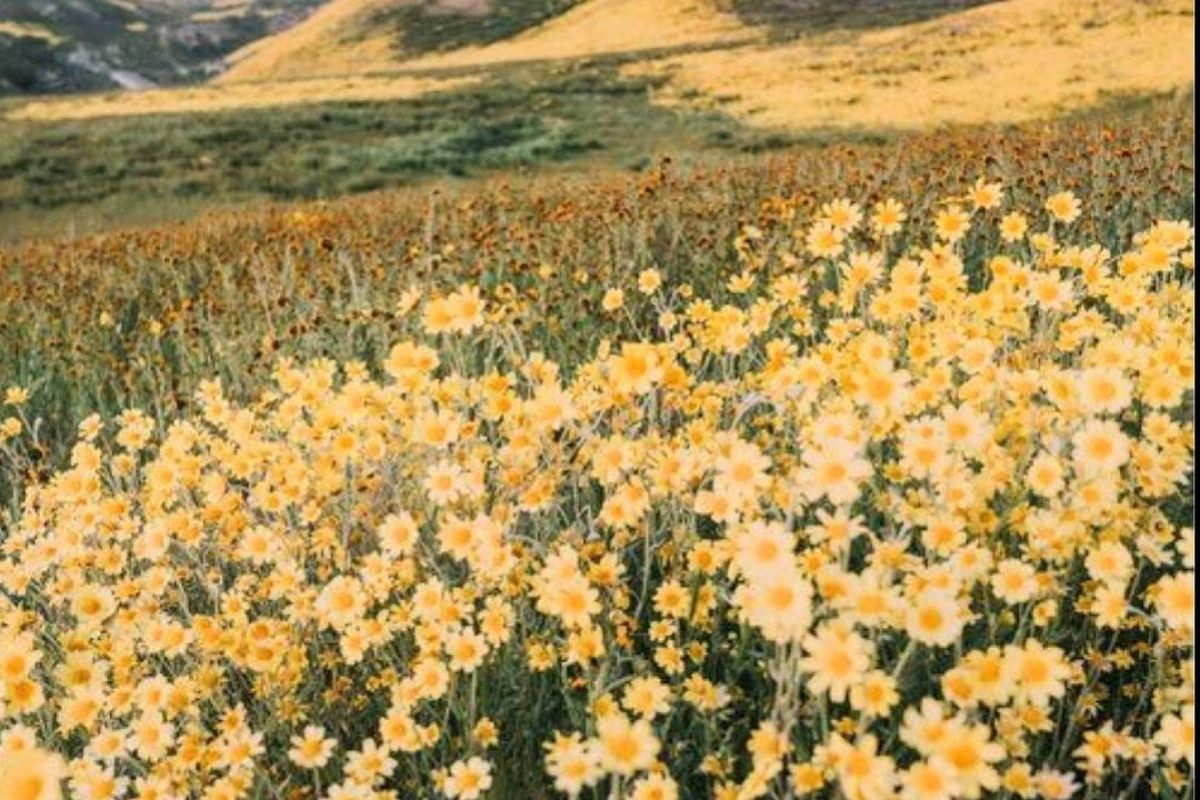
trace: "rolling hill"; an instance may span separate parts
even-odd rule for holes
[[[503,41],[544,23],[580,4],[580,0],[349,0],[331,0],[302,23],[285,32],[253,42],[229,56],[230,69],[220,78],[221,82],[255,81],[364,73],[389,69],[409,58],[466,47]]]
[[[751,42],[778,41],[823,31],[897,26],[987,3],[991,0],[689,0],[423,0],[333,0],[296,28],[255,42],[231,55],[222,83],[405,69],[495,65],[505,63],[734,46]]]
[[[1000,0],[865,0],[853,3],[813,0],[516,0],[331,0],[298,25],[245,46],[228,57],[231,67],[206,88],[106,95],[29,103],[9,110],[8,117],[40,120],[284,105],[345,99],[395,100],[455,87],[464,81],[494,81],[513,65],[558,70],[599,59],[617,65],[623,77],[652,79],[654,102],[684,109],[720,110],[753,127],[794,131],[851,128],[878,130],[912,129],[944,124],[1017,121],[1069,111],[1116,98],[1182,89],[1192,85],[1194,8],[1188,0]]]
[[[526,0],[502,7],[496,0],[458,0],[455,11],[447,0],[417,5],[403,0],[334,0],[292,30],[256,42],[230,56],[231,68],[218,80],[229,83],[411,68],[480,67],[520,61],[575,58],[602,54],[625,53],[669,47],[710,45],[722,41],[742,41],[762,35],[710,0],[585,0]],[[446,36],[454,19],[453,30],[471,26],[475,36]],[[503,26],[509,36],[491,35]]]
[[[730,48],[710,49],[630,64],[626,74],[659,74],[669,78],[657,100],[693,106],[718,106],[747,123],[761,127],[811,130],[820,128],[915,129],[941,125],[1014,122],[1047,117],[1113,99],[1188,87],[1194,82],[1194,4],[1185,0],[1007,0],[906,24],[853,31],[834,31]]]

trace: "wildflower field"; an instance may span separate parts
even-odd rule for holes
[[[0,376],[6,383],[0,442],[0,800],[365,800],[515,798],[930,800],[1194,797],[1194,132],[1189,101],[1155,101],[1124,113],[997,129],[938,131],[874,143],[833,144],[682,169],[666,160],[640,175],[525,178],[436,193],[416,190],[206,217],[196,222],[0,249]]]

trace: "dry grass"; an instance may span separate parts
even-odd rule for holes
[[[561,60],[655,49],[711,45],[723,42],[745,42],[763,37],[765,33],[745,25],[732,15],[720,11],[712,0],[592,0],[522,35],[487,46],[463,48],[450,53],[433,55],[407,62],[413,67],[445,67],[482,66],[534,60]]]
[[[436,79],[401,76],[351,76],[340,78],[321,78],[230,86],[208,86],[118,93],[36,101],[14,107],[7,117],[14,119],[47,121],[146,114],[208,112],[335,101],[390,100],[408,99],[435,91],[461,87],[478,80],[470,77]]]
[[[797,130],[828,127],[911,128],[958,123],[1010,122],[1038,118],[1095,103],[1106,96],[1162,91],[1192,83],[1194,8],[1185,0],[1008,0],[912,24],[858,32],[828,31],[781,42],[719,10],[714,0],[594,0],[510,40],[401,61],[385,35],[353,41],[342,34],[382,0],[338,0],[297,29],[253,45],[224,80],[229,83],[303,73],[333,74],[403,67],[420,69],[483,67],[530,60],[567,60],[604,54],[634,53],[654,48],[706,47],[701,51],[629,64],[627,74],[668,74],[672,79],[655,99],[666,104],[718,106],[753,125]]]
[[[110,4],[116,6],[136,15],[141,15],[146,10],[131,0],[109,0]]]
[[[668,103],[717,104],[717,98],[733,98],[721,106],[751,124],[796,129],[835,127],[913,128],[952,123],[1008,122],[1031,119],[1095,103],[1104,96],[1158,91],[1187,86],[1193,81],[1193,6],[1182,0],[1088,0],[1063,4],[1056,0],[1011,0],[941,17],[932,21],[858,34],[832,33],[779,44],[762,44],[688,54],[626,67],[628,73],[667,72],[673,78],[658,99]]]
[[[397,53],[390,32],[384,31],[351,36],[374,11],[398,5],[395,0],[334,0],[300,25],[282,34],[258,41],[233,56],[233,67],[220,80],[225,83],[266,80],[307,75],[326,75],[378,71],[398,67],[429,68],[496,65],[521,61],[567,59],[667,47],[703,45],[727,40],[744,41],[751,36],[762,36],[730,15],[720,12],[712,0],[593,0],[510,40],[407,60]]]
[[[395,66],[396,58],[389,32],[381,31],[349,39],[348,34],[360,22],[380,10],[398,5],[396,0],[331,0],[298,25],[279,34],[253,42],[231,55],[231,69],[217,80],[219,84],[303,77],[340,75],[367,72],[386,66]]]
[[[192,22],[212,22],[245,16],[251,7],[250,3],[244,1],[238,2],[227,2],[217,6],[212,10],[196,12],[191,15]]]
[[[41,39],[52,45],[60,42],[61,38],[48,29],[37,25],[4,20],[0,20],[0,36],[23,37],[29,37]]]

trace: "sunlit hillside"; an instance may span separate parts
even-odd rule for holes
[[[743,25],[734,15],[720,11],[713,0],[588,0],[538,26],[496,43],[463,47],[449,52],[424,55],[405,51],[394,31],[369,25],[369,21],[387,7],[397,5],[396,0],[334,0],[301,25],[282,34],[256,42],[231,57],[232,68],[219,79],[224,83],[358,72],[370,72],[400,68],[488,66],[509,62],[576,58],[601,54],[627,53],[666,47],[710,45],[716,42],[742,42],[763,36],[766,32]]]
[[[263,80],[369,71],[372,65],[389,64],[393,57],[391,41],[387,35],[368,35],[351,38],[351,32],[358,21],[368,18],[374,11],[394,4],[394,0],[332,0],[299,25],[278,35],[257,41],[230,56],[231,69],[219,79],[223,82],[235,80]]]
[[[629,65],[629,73],[665,73],[671,77],[661,101],[716,105],[755,125],[794,128],[835,127],[908,128],[955,123],[1005,122],[1040,117],[1088,105],[1108,97],[1188,86],[1193,79],[1193,3],[1182,0],[1007,0],[908,25],[847,35],[838,31],[783,43],[708,50]]]
[[[474,77],[431,78],[407,75],[380,76],[348,75],[309,78],[274,82],[266,86],[256,84],[214,85],[148,90],[132,93],[112,93],[65,98],[57,97],[27,102],[15,108],[10,117],[15,120],[72,120],[116,115],[198,113],[209,113],[241,109],[329,102],[384,101],[414,98],[436,89],[446,90],[476,82]]]
[[[730,46],[760,39],[767,35],[767,30],[749,27],[731,13],[722,10],[714,0],[665,0],[649,3],[638,0],[589,0],[568,12],[519,37],[489,45],[463,48],[450,53],[431,55],[405,63],[415,67],[484,66],[522,61],[559,60],[603,55],[634,54],[659,50]]]
[[[200,111],[326,101],[345,89],[342,99],[395,99],[447,88],[446,76],[493,80],[517,63],[555,69],[601,58],[620,66],[622,76],[653,78],[654,103],[717,110],[755,127],[793,131],[838,128],[881,130],[1038,118],[1116,98],[1186,88],[1192,80],[1194,10],[1187,0],[1004,0],[992,3],[896,3],[893,10],[830,18],[778,13],[774,16],[745,13],[746,4],[706,0],[586,0],[580,3],[531,0],[506,7],[503,30],[485,27],[497,12],[479,4],[480,42],[446,49],[462,32],[429,20],[433,12],[393,0],[334,0],[297,27],[256,42],[233,56],[233,67],[209,89],[163,91],[35,102],[10,109],[8,117],[46,120],[163,112]],[[462,21],[467,6],[460,1],[445,18]],[[356,76],[350,85],[328,81]],[[512,36],[485,41],[509,30]]]

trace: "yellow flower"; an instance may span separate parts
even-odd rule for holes
[[[857,447],[845,440],[837,438],[829,438],[821,441],[814,447],[807,449],[803,455],[804,467],[800,474],[801,488],[812,501],[825,497],[837,505],[847,505],[854,502],[860,495],[863,485],[873,473],[868,461],[862,457]]]
[[[935,760],[943,761],[952,771],[955,781],[964,796],[978,796],[982,790],[994,792],[1000,785],[1000,775],[992,765],[1005,757],[1005,751],[1002,746],[990,740],[990,732],[987,726],[955,722],[950,733],[939,745],[935,754]]]
[[[1004,650],[1005,670],[1013,684],[1015,695],[1037,706],[1044,706],[1052,699],[1064,696],[1066,689],[1065,683],[1071,672],[1062,650],[1056,647],[1046,647],[1036,640],[1030,639],[1023,646],[1009,645]]]
[[[1050,770],[1045,770],[1035,775],[1035,780],[1040,797],[1046,800],[1067,800],[1075,795],[1079,787],[1071,774]]]
[[[1032,566],[1018,559],[1004,559],[997,564],[991,582],[993,594],[1004,602],[1012,604],[1023,603],[1033,598],[1038,591],[1036,572]]]
[[[714,491],[729,496],[740,498],[751,498],[768,486],[769,478],[767,474],[771,461],[754,445],[737,439],[729,447],[727,452],[715,461],[716,475],[713,482]]]
[[[806,235],[806,248],[811,255],[818,258],[835,258],[844,252],[844,245],[845,231],[827,221],[822,221],[813,225]]]
[[[0,798],[7,800],[61,800],[61,782],[66,775],[61,757],[32,746],[32,748],[0,750]]]
[[[648,295],[655,293],[662,284],[662,275],[655,269],[646,269],[639,273],[638,278],[638,288],[641,293]]]
[[[609,370],[610,378],[616,391],[623,393],[642,394],[650,391],[663,375],[661,360],[655,347],[649,343],[624,343],[619,354],[612,357],[609,362]]]
[[[669,775],[653,774],[639,779],[632,786],[629,796],[630,800],[678,800],[679,794],[678,785]]]
[[[936,753],[952,732],[953,728],[951,721],[946,718],[945,712],[940,703],[932,698],[926,697],[921,700],[919,705],[911,706],[904,711],[900,733],[900,737],[903,742],[925,756],[930,756]]]
[[[869,716],[879,717],[886,716],[900,699],[895,679],[883,672],[877,670],[868,673],[859,684],[851,688],[849,697],[852,708]]]
[[[28,390],[22,387],[16,386],[8,388],[5,392],[5,403],[10,405],[17,406],[23,405],[27,402],[29,395]]]
[[[907,217],[903,206],[899,201],[890,198],[879,202],[875,205],[871,222],[873,228],[880,234],[885,236],[898,233]]]
[[[316,609],[321,620],[324,624],[334,627],[342,628],[361,619],[367,608],[367,598],[361,582],[354,578],[346,576],[340,576],[330,581],[322,590],[316,601]]]
[[[1080,202],[1071,191],[1063,191],[1050,196],[1045,203],[1045,208],[1055,220],[1066,223],[1070,223],[1079,217],[1081,210]]]
[[[499,732],[495,723],[489,717],[484,717],[478,721],[472,731],[472,738],[484,747],[490,747],[495,745],[499,740]]]
[[[1195,711],[1193,703],[1188,703],[1176,714],[1165,714],[1161,720],[1159,728],[1153,740],[1162,749],[1167,759],[1173,762],[1185,760],[1194,768],[1195,760]]]
[[[443,787],[444,794],[452,800],[475,800],[485,794],[492,784],[491,764],[478,756],[455,762],[449,769],[449,774]]]
[[[809,674],[807,684],[810,691],[817,695],[827,691],[835,702],[844,702],[850,689],[860,683],[871,666],[871,649],[868,642],[849,628],[830,623],[823,626],[804,640],[803,645],[806,656],[800,663],[801,668]]]
[[[386,516],[377,529],[377,535],[382,551],[392,557],[398,557],[409,554],[415,545],[419,536],[419,530],[414,519],[411,514],[406,511]]]
[[[1073,454],[1076,470],[1081,474],[1087,476],[1111,472],[1120,468],[1129,460],[1130,454],[1129,440],[1116,423],[1110,420],[1090,419],[1080,428],[1072,438]]]
[[[1194,604],[1194,572],[1189,571],[1161,578],[1153,587],[1154,603],[1159,615],[1171,628],[1190,631],[1194,628],[1195,609]]]
[[[970,221],[969,215],[958,206],[953,205],[937,213],[935,220],[935,226],[938,237],[949,244],[961,239],[969,229]]]
[[[905,800],[949,800],[961,796],[961,789],[954,772],[945,761],[938,760],[933,761],[918,761],[901,774],[901,784],[900,799]]]
[[[667,713],[670,709],[671,699],[671,690],[659,680],[653,677],[640,677],[632,680],[625,688],[622,695],[621,704],[625,709],[642,718],[651,719],[656,716]]]
[[[566,793],[571,797],[576,797],[583,789],[596,783],[604,775],[598,743],[592,740],[583,741],[579,734],[564,735],[557,733],[554,741],[545,744],[547,773],[553,778],[555,788]]]
[[[819,767],[811,763],[804,764],[793,764],[789,771],[789,782],[793,790],[797,795],[802,796],[815,792],[822,788],[825,783],[824,773]]]
[[[1003,182],[988,182],[981,176],[976,181],[970,192],[971,199],[977,209],[984,210],[996,208],[1003,201]]]
[[[617,775],[628,776],[652,766],[660,748],[660,744],[647,721],[643,719],[632,722],[618,712],[600,718],[596,724],[597,735],[601,763],[606,770]]]
[[[475,671],[483,662],[490,648],[483,637],[471,631],[458,631],[447,636],[444,647],[448,657],[450,669],[459,672],[470,673]]]
[[[625,299],[623,290],[616,288],[609,288],[602,297],[601,306],[604,311],[611,313],[616,311],[623,307]]]
[[[483,314],[486,306],[477,287],[466,285],[448,296],[432,298],[426,305],[423,316],[423,324],[426,331],[433,335],[445,333],[467,333],[483,323]]]
[[[1088,554],[1084,562],[1090,575],[1096,580],[1118,586],[1123,586],[1133,573],[1134,569],[1134,560],[1128,550],[1118,542],[1109,541],[1102,543]]]
[[[948,591],[932,590],[919,593],[917,597],[911,599],[906,612],[905,631],[916,641],[929,646],[945,647],[953,644],[959,640],[968,617],[964,611],[959,600]]]
[[[1060,460],[1052,454],[1043,451],[1031,462],[1026,474],[1026,482],[1032,492],[1046,498],[1056,497],[1066,485],[1064,469]]]
[[[802,640],[807,636],[812,619],[812,592],[808,582],[795,567],[788,567],[748,573],[748,581],[736,590],[734,600],[749,623],[761,629],[768,641],[779,643]]]
[[[1124,410],[1132,401],[1132,384],[1119,369],[1108,367],[1096,367],[1085,370],[1080,377],[1082,400],[1092,412],[1116,414]]]
[[[866,735],[852,744],[834,733],[829,748],[841,790],[848,800],[869,800],[890,794],[896,782],[895,763],[893,759],[878,753],[878,741],[873,735]]]

